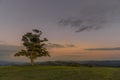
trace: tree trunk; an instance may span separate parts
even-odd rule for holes
[[[34,65],[34,60],[35,59],[31,58],[30,57],[31,65]]]

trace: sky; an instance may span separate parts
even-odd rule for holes
[[[48,49],[52,57],[48,58],[41,58],[37,60],[43,61],[50,60],[48,61],[55,60],[66,60],[70,61],[89,60],[120,60],[120,28],[120,14],[119,16],[120,10],[120,0],[0,0],[0,60],[2,61],[6,60],[7,61],[26,61],[27,59],[23,57],[13,57],[14,53],[20,50],[22,46],[21,37],[26,33],[32,31],[32,29],[38,29],[42,31],[43,33],[43,37],[47,37],[49,41],[48,40],[48,45],[49,45]]]

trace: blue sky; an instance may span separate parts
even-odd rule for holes
[[[56,59],[63,60],[95,60],[97,59],[102,60],[106,59],[107,60],[115,60],[120,58],[119,55],[119,50],[110,50],[112,47],[112,49],[117,47],[118,49],[120,46],[120,35],[119,37],[120,31],[120,17],[119,12],[120,14],[120,9],[119,0],[0,0],[0,51],[1,49],[0,54],[1,55],[0,60],[20,60],[22,58],[15,58],[12,56],[16,50],[19,50],[17,46],[21,46],[22,46],[21,37],[21,36],[27,32],[31,31],[33,29],[39,29],[43,31],[43,36],[47,37],[49,39],[49,43],[53,43],[51,45],[57,44],[66,47],[57,47],[55,46],[49,49],[53,57],[45,59],[41,59],[44,60],[58,60]],[[74,45],[74,47],[69,47],[66,45]],[[101,48],[104,50],[96,50],[95,51],[96,47],[97,49]],[[83,50],[85,49],[89,49],[89,48],[94,50]],[[103,51],[105,50],[103,48],[108,49],[107,51]],[[10,47],[12,46],[16,46],[17,47]],[[11,51],[13,52],[9,51],[9,47]],[[7,59],[6,58],[7,55]]]

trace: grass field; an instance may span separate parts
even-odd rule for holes
[[[59,66],[1,66],[0,69],[0,80],[120,80],[120,68],[113,68],[97,67],[75,67]]]

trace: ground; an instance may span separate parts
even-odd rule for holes
[[[76,67],[60,66],[42,66],[36,65],[38,66],[1,66],[0,69],[0,80],[120,80],[120,68],[116,68],[104,67]]]

